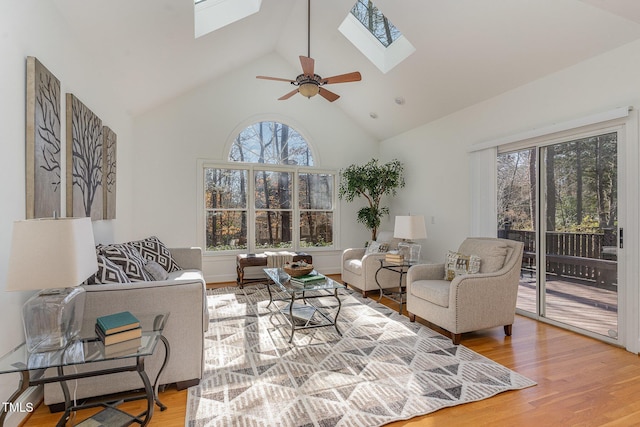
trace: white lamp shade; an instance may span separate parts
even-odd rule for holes
[[[77,286],[97,271],[97,260],[91,218],[81,218],[39,219],[14,222],[11,249],[6,286],[7,291],[22,291],[40,289],[64,288]]]
[[[411,215],[407,216],[395,216],[394,237],[409,240],[426,239],[427,235],[424,216],[420,215]]]

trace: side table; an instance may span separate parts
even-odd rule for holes
[[[402,314],[402,308],[406,301],[405,296],[406,290],[406,286],[402,284],[403,276],[407,274],[408,269],[414,264],[408,263],[392,263],[388,262],[383,258],[379,259],[380,265],[375,274],[375,280],[380,292],[378,300],[379,303],[384,295],[389,299],[399,304],[397,313]],[[378,278],[378,273],[383,270],[388,270],[397,273],[399,277],[397,288],[388,288],[384,289],[380,284]]]
[[[65,426],[73,411],[94,407],[103,407],[103,410],[77,425],[107,425],[111,422],[117,422],[121,425],[137,423],[143,426],[149,424],[156,403],[163,411],[167,407],[159,401],[157,393],[160,377],[169,360],[170,350],[168,340],[162,335],[169,313],[150,316],[138,316],[143,330],[140,346],[127,354],[109,355],[100,339],[95,336],[76,338],[63,349],[41,353],[29,353],[24,343],[0,358],[0,374],[9,373],[21,373],[21,378],[18,388],[0,410],[0,427],[4,425],[7,411],[28,387],[56,382],[60,384],[65,398],[65,410],[56,426]],[[127,371],[137,372],[144,387],[144,392],[122,398],[112,397],[107,400],[93,400],[76,404],[71,396],[67,382],[75,379],[92,377]],[[153,385],[145,371],[144,359],[153,354],[159,341],[165,346],[165,358]],[[84,372],[65,373],[65,368],[80,364],[90,364],[107,360],[125,360],[131,363],[126,363],[121,366]],[[136,416],[126,413],[116,408],[119,403],[142,399],[148,400],[146,410]],[[55,375],[44,374],[50,368],[55,368]]]

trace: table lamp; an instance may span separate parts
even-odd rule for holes
[[[98,270],[91,219],[87,218],[54,218],[27,220],[14,222],[6,288],[7,291],[24,291],[41,289],[24,304],[22,313],[26,344],[29,352],[44,352],[64,348],[80,331],[84,311],[85,291],[79,285]]]
[[[405,254],[408,264],[414,264],[419,263],[421,246],[413,241],[417,239],[426,239],[427,237],[424,215],[410,215],[406,216],[395,216],[394,237],[402,239],[404,240],[397,245],[400,253]]]

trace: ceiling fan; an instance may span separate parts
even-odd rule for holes
[[[288,82],[297,88],[277,99],[279,100],[286,100],[298,93],[308,98],[310,98],[318,94],[324,98],[331,102],[337,100],[340,96],[324,88],[323,86],[329,84],[352,82],[361,80],[361,75],[358,71],[324,78],[314,72],[314,59],[310,57],[310,6],[311,0],[308,0],[308,52],[307,56],[299,56],[302,69],[302,74],[298,75],[294,80],[282,78],[263,76],[257,76],[258,79],[262,79]]]

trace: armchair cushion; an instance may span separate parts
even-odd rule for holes
[[[343,266],[345,270],[347,270],[357,275],[361,275],[362,273],[362,260],[360,259],[346,259]]]
[[[458,253],[478,255],[481,259],[479,273],[491,273],[500,270],[504,265],[507,254],[508,246],[500,241],[476,239],[466,239],[460,246]]]
[[[412,295],[430,302],[444,308],[449,307],[450,283],[442,280],[419,280],[411,284],[411,291]]]

